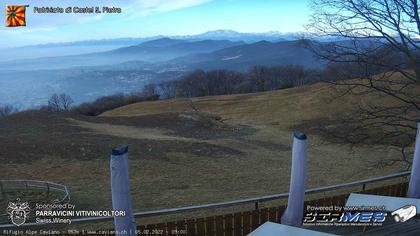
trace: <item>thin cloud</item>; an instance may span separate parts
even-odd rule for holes
[[[135,15],[139,15],[143,16],[160,13],[173,11],[177,10],[196,6],[211,2],[213,0],[138,0],[132,7],[134,8],[129,9],[130,13],[135,13]]]

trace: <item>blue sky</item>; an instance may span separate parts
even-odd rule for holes
[[[221,29],[230,29],[242,32],[265,32],[270,31],[291,32],[304,31],[304,26],[307,22],[309,17],[308,0],[55,0],[2,0],[0,6],[0,48],[54,42],[63,42],[95,39],[129,37],[143,37],[159,35],[186,35],[202,33],[207,31]],[[40,14],[33,13],[33,7],[59,7],[112,6],[119,7],[123,10],[121,14]],[[27,27],[11,28],[5,28],[5,9],[6,5],[31,5],[27,10]]]

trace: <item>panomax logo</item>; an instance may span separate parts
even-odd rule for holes
[[[369,223],[371,222],[376,223],[380,223],[385,221],[387,214],[388,213],[382,212],[344,212],[341,217],[340,222],[347,223]]]

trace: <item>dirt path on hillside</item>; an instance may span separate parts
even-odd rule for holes
[[[139,128],[131,126],[119,125],[114,125],[106,123],[95,123],[83,121],[71,118],[66,119],[73,125],[83,128],[88,129],[100,134],[120,137],[125,138],[153,140],[170,141],[179,141],[201,143],[211,143],[206,140],[202,140],[191,138],[180,137],[168,135],[166,130],[162,129],[152,128]]]

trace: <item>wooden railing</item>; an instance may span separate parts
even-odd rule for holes
[[[241,205],[246,204],[255,204],[255,209],[259,209],[259,203],[283,199],[287,198],[289,195],[288,191],[287,193],[283,193],[263,196],[261,197],[250,198],[223,202],[206,204],[200,205],[166,209],[151,211],[140,212],[134,213],[134,218],[140,218],[171,214],[188,212],[200,210],[221,208]],[[306,195],[330,191],[343,189],[360,186],[360,191],[365,190],[367,185],[370,184],[409,176],[411,172],[407,171],[405,172],[401,172],[379,177],[375,177],[363,180],[340,184],[333,185],[314,188],[306,190],[305,193]],[[88,217],[86,218],[76,219],[71,222],[95,222],[102,221],[113,220],[113,217]]]
[[[9,192],[19,191],[26,190],[24,191],[37,190],[42,190],[48,193],[53,192],[57,192],[64,195],[59,201],[61,203],[66,203],[70,201],[70,194],[67,187],[64,185],[51,182],[47,181],[29,180],[0,180],[0,197]]]
[[[268,221],[280,223],[280,219],[286,209],[286,205],[282,205],[282,206],[258,209],[235,213],[209,217],[183,220],[172,222],[144,225],[139,226],[138,229],[141,234],[164,235],[176,235],[180,233],[187,235],[220,236],[219,235],[229,236],[232,235],[246,235],[254,230],[262,224]],[[360,193],[389,196],[404,197],[408,186],[408,182],[405,182],[371,189],[358,191]],[[305,205],[318,206],[329,206],[333,205],[338,206],[344,206],[349,194],[343,194],[335,196],[318,199],[305,202]]]
[[[230,232],[231,224],[234,231],[238,231],[239,218],[241,223],[240,230],[244,234],[264,222],[268,219],[273,221],[278,222],[286,206],[281,206],[269,208],[264,208],[260,209],[259,203],[284,199],[288,197],[289,193],[283,193],[258,197],[224,202],[176,208],[134,213],[135,218],[141,218],[189,212],[208,209],[212,209],[236,206],[244,204],[254,204],[256,208],[252,211],[246,211],[238,213],[187,220],[183,220],[175,222],[139,226],[139,229],[144,230],[156,229],[161,230],[165,229],[164,233],[170,235],[171,230],[188,230],[192,232],[193,227],[196,233],[201,232],[204,226],[207,235],[213,235],[212,232],[220,232],[223,228],[224,232]],[[367,185],[384,181],[406,177],[410,175],[409,171],[384,176],[371,178],[352,182],[321,187],[306,190],[306,195],[355,187],[360,187],[360,189],[352,192],[361,192],[375,194],[394,196],[404,196],[407,183],[405,182],[399,185],[393,185],[377,188],[367,189]],[[348,193],[332,197],[318,199],[314,201],[307,201],[306,204],[316,205],[320,205],[328,203],[328,205],[334,204],[343,205],[349,192]],[[72,224],[83,223],[90,223],[113,220],[113,217],[87,217],[72,220]],[[26,223],[20,227],[42,226],[42,224],[30,223]],[[10,225],[0,225],[0,228],[9,228],[15,226]]]

